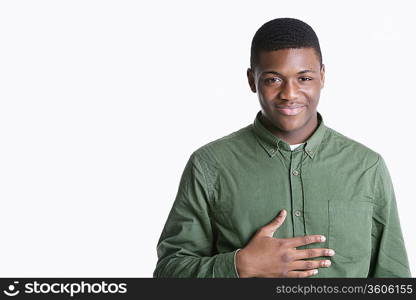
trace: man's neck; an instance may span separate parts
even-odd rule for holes
[[[276,127],[266,118],[261,114],[260,116],[260,120],[264,127],[270,131],[275,136],[291,145],[298,144],[305,142],[314,132],[318,126],[318,122],[317,115],[310,120],[301,128],[295,131],[289,132],[283,131]]]

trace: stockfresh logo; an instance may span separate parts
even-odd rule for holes
[[[9,285],[7,290],[3,290],[4,294],[8,296],[14,296],[18,295],[20,291],[17,288],[18,283],[19,285],[19,281],[14,281],[13,284],[11,284]]]

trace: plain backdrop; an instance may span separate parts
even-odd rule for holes
[[[415,208],[415,108],[415,20],[411,1],[127,1],[0,1],[0,228],[2,243],[0,250],[0,275],[8,277],[31,276],[151,277],[157,260],[156,245],[176,194],[180,177],[186,162],[193,151],[203,145],[252,123],[259,108],[257,96],[249,90],[246,78],[252,36],[263,23],[276,17],[292,17],[304,20],[314,28],[320,40],[326,72],[326,82],[318,108],[328,126],[380,153],[385,159],[393,179],[402,227],[413,277],[416,273]]]

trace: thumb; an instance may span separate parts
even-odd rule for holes
[[[263,227],[262,228],[261,233],[262,231],[261,235],[266,236],[273,237],[274,232],[282,225],[286,217],[287,213],[285,209],[282,209],[276,217],[268,224]]]

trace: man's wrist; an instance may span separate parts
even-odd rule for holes
[[[247,272],[246,263],[246,252],[243,250],[245,249],[238,249],[235,256],[235,265],[237,273],[239,278],[246,278],[251,277],[249,273]]]

